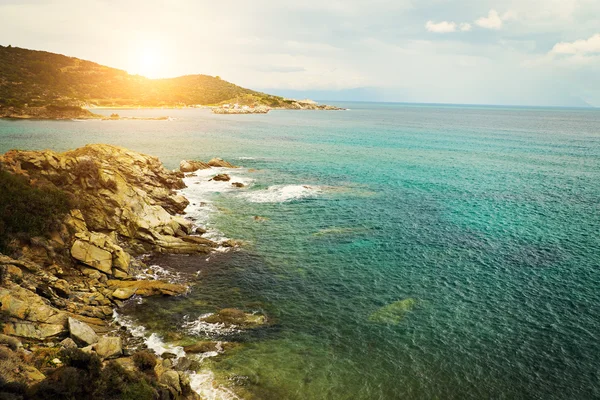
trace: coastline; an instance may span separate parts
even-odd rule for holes
[[[133,375],[139,373],[131,364],[131,356],[144,347],[152,349],[161,359],[154,370],[157,378],[152,385],[169,391],[174,399],[194,398],[196,392],[183,387],[206,391],[211,384],[206,375],[198,376],[189,368],[204,357],[187,354],[181,346],[161,345],[157,335],[144,336],[145,327],[129,326],[125,332],[114,328],[120,326],[118,310],[128,302],[136,302],[147,296],[183,296],[194,283],[189,279],[172,282],[167,274],[152,275],[152,267],[143,263],[149,254],[198,254],[205,258],[220,247],[224,250],[237,245],[227,240],[216,242],[201,236],[207,232],[185,218],[184,210],[190,201],[173,191],[184,188],[183,173],[166,171],[158,159],[109,145],[90,145],[67,153],[12,151],[0,157],[0,164],[13,175],[26,177],[35,186],[50,184],[82,197],[84,208],[70,210],[60,231],[43,232],[51,239],[13,239],[7,249],[21,249],[16,258],[0,255],[2,282],[0,289],[4,319],[0,344],[14,341],[15,358],[22,351],[38,353],[45,347],[52,348],[57,362],[40,370],[30,365],[23,365],[30,373],[7,377],[35,389],[60,375],[66,343],[104,360],[126,365]],[[265,317],[259,317],[236,310],[223,310],[205,317],[208,324],[237,324],[251,329],[267,322]],[[215,173],[234,166],[220,159],[214,159],[206,163],[198,163],[207,170],[215,169]],[[39,297],[39,287],[45,286],[44,282],[49,282],[49,297]],[[118,202],[123,214],[115,216],[110,209]],[[64,176],[64,171],[78,174],[81,178],[73,180]],[[121,164],[117,171],[109,166],[116,161]],[[125,214],[128,221],[124,226],[119,221]],[[141,200],[142,193],[151,200]],[[25,301],[30,305],[22,309]]]

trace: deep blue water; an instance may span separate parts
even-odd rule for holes
[[[244,249],[215,258],[213,263],[197,262],[203,273],[195,290],[188,298],[151,300],[137,309],[139,321],[161,332],[180,326],[182,314],[191,318],[226,306],[265,312],[275,324],[264,329],[232,338],[244,344],[210,364],[220,378],[241,383],[243,393],[261,399],[472,399],[489,398],[587,399],[600,397],[600,110],[352,103],[346,112],[277,111],[266,115],[214,116],[206,110],[169,110],[119,111],[125,115],[170,115],[175,121],[96,121],[80,122],[0,121],[0,152],[15,148],[63,150],[97,142],[117,144],[160,157],[169,168],[176,168],[180,159],[222,157],[246,167],[235,174],[251,183],[248,188],[203,194],[218,211],[211,213],[206,224],[227,236],[245,241]],[[408,298],[414,305],[391,313],[399,318],[368,318],[387,305]]]

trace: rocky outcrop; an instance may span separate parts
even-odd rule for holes
[[[60,349],[78,349],[106,360],[132,353],[119,335],[124,334],[109,323],[114,309],[133,296],[173,296],[187,293],[187,286],[156,280],[136,280],[133,276],[147,267],[136,256],[147,252],[176,253],[210,253],[218,244],[200,236],[205,230],[193,228],[193,223],[180,215],[188,204],[188,200],[174,192],[184,187],[183,174],[166,170],[157,158],[106,145],[90,145],[63,154],[50,151],[11,151],[0,157],[0,169],[22,176],[34,187],[51,187],[71,196],[71,210],[67,207],[44,237],[15,238],[9,244],[13,257],[0,254],[0,311],[2,315],[0,348],[20,349],[21,342],[29,349],[35,349],[41,341],[54,358],[48,358],[43,364],[56,369],[66,361],[56,357]],[[157,375],[174,398],[184,398],[189,391],[187,378],[168,367]],[[27,376],[21,374],[14,379],[26,384],[45,379],[45,368],[41,373],[34,368]],[[24,365],[19,371],[27,371]]]
[[[214,167],[233,168],[238,168],[238,167],[220,158],[212,158],[208,163],[209,166]]]
[[[114,289],[113,296],[117,293],[121,295],[125,292],[125,296],[133,291],[134,294],[144,297],[159,295],[167,295],[172,296],[186,293],[188,289],[186,286],[174,284],[157,280],[140,280],[132,281],[110,280],[107,282],[108,288]],[[129,290],[126,293],[125,290]]]
[[[95,268],[109,275],[123,278],[127,277],[131,260],[130,255],[123,250],[123,248],[116,244],[110,236],[101,233],[84,231],[75,234],[76,239],[71,248],[71,253],[72,257],[91,267]]]
[[[180,171],[186,173],[194,172],[201,169],[208,169],[212,167],[206,163],[199,161],[190,161],[182,160],[180,163]]]
[[[201,247],[192,248],[178,239],[177,235],[191,233],[192,223],[179,215],[189,203],[184,197],[176,194],[174,190],[183,188],[182,174],[166,170],[157,158],[130,151],[120,147],[105,145],[89,145],[63,154],[50,151],[10,151],[0,158],[0,163],[6,169],[25,176],[34,182],[50,184],[73,195],[74,201],[77,205],[65,223],[74,232],[82,233],[72,252],[85,264],[111,275],[113,269],[126,273],[126,258],[120,249],[124,244],[136,252],[152,251],[163,252],[205,252]],[[90,255],[98,257],[103,261],[95,265],[89,264]],[[101,233],[90,236],[86,231]],[[101,247],[92,242],[104,242]]]
[[[48,105],[50,106],[36,107],[0,107],[0,118],[29,119],[50,119],[54,120],[75,119],[102,119],[103,116],[90,112],[90,111],[77,106],[58,106]]]

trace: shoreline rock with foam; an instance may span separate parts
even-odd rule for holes
[[[197,234],[192,222],[182,216],[190,201],[176,191],[185,188],[182,172],[167,171],[157,158],[130,151],[120,147],[96,144],[63,153],[48,151],[11,151],[0,157],[0,165],[3,170],[22,177],[33,187],[50,187],[70,195],[71,210],[42,237],[13,237],[7,246],[10,256],[0,254],[1,283],[0,299],[4,320],[2,331],[24,343],[25,351],[39,352],[42,348],[61,349],[55,344],[70,336],[74,336],[85,351],[106,358],[121,357],[127,353],[127,339],[111,325],[114,309],[127,299],[153,295],[179,295],[187,291],[186,285],[151,279],[140,279],[147,268],[137,255],[150,253],[165,253],[208,254],[217,247],[216,243]],[[167,364],[157,371],[158,379],[153,385],[168,389],[170,398],[197,398],[194,392],[189,393],[190,380],[180,373],[174,373]],[[11,380],[28,385],[56,378],[63,363],[57,355],[56,364],[44,366],[39,372],[35,367],[19,369],[28,373],[15,373]],[[220,159],[213,159],[207,165],[217,171],[234,166]],[[132,364],[124,359],[123,366]]]

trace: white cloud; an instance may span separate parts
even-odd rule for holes
[[[473,26],[469,23],[461,23],[459,28],[460,28],[461,31],[466,32],[471,31],[472,27]]]
[[[482,28],[491,29],[497,30],[501,28],[503,23],[501,18],[496,10],[492,9],[489,12],[487,17],[482,17],[476,20],[475,23]]]
[[[600,34],[596,34],[587,39],[579,40],[572,42],[562,42],[555,44],[550,53],[557,54],[566,54],[570,55],[583,54],[600,53]]]
[[[457,28],[457,24],[453,22],[443,21],[438,23],[434,23],[434,22],[430,20],[425,25],[426,29],[431,32],[438,33],[448,33],[455,32]]]

